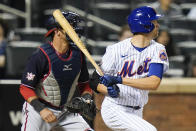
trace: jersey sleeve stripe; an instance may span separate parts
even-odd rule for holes
[[[26,87],[30,88],[34,90],[36,88],[22,83],[20,84]]]

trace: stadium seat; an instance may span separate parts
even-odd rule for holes
[[[195,4],[196,0],[194,3],[184,3],[180,4],[181,7],[184,14],[187,15],[191,9],[192,8],[196,6],[196,2]]]
[[[196,20],[192,20],[188,19],[185,17],[184,17],[180,19],[174,19],[170,20],[170,27],[173,28],[179,28],[183,29],[196,30],[196,25],[195,27]]]
[[[173,43],[175,43],[175,44],[179,42],[186,41],[193,41],[195,38],[195,32],[192,30],[180,28],[176,28],[174,29],[170,29],[170,33],[172,38]]]
[[[180,50],[181,54],[190,56],[196,54],[196,41],[183,41],[185,42],[181,42],[177,43],[177,46]]]
[[[169,69],[165,74],[164,76],[169,77],[183,77],[185,74],[185,68],[186,68],[184,64],[185,57],[181,55],[182,56],[173,56],[169,57]]]
[[[11,41],[13,42],[9,43],[6,49],[6,78],[16,78],[20,79],[26,64],[28,58],[37,48],[37,47],[41,45],[41,43],[40,42],[30,41]]]
[[[15,30],[15,35],[19,36],[21,41],[31,41],[44,42],[45,38],[44,40],[44,36],[47,31],[46,29],[42,28],[19,28]]]
[[[91,48],[90,52],[91,51],[93,55],[104,55],[105,51],[106,51],[106,47],[109,45],[115,44],[117,42],[113,41],[98,41],[97,40],[96,45],[91,45],[90,50]]]
[[[17,16],[15,16],[9,13],[0,13],[0,18],[4,20],[6,23],[7,24],[9,25],[9,29],[11,30],[17,28],[19,23]]]

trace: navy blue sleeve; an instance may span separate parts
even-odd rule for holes
[[[161,79],[162,79],[163,71],[163,64],[159,63],[151,63],[149,66],[149,72],[148,76],[150,76],[154,75],[160,78]]]
[[[34,89],[39,82],[44,76],[44,75],[48,73],[49,69],[48,65],[48,61],[46,57],[43,52],[39,49],[38,50],[33,53],[33,54],[29,59],[23,74],[22,77],[21,83],[27,87],[32,88]]]
[[[89,75],[87,67],[86,60],[83,53],[81,54],[82,56],[82,65],[81,72],[78,82],[85,82],[89,80]]]

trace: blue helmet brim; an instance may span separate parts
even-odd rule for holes
[[[156,14],[155,16],[150,18],[150,21],[155,20],[157,20],[163,17],[164,16],[160,14]]]
[[[155,20],[157,20],[163,17],[164,16],[160,14],[156,14]]]

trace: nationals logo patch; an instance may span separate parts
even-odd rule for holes
[[[28,81],[32,81],[34,79],[35,75],[32,73],[27,72],[27,73],[26,77]]]
[[[159,54],[159,56],[162,61],[166,61],[167,59],[167,55],[165,51],[166,50],[161,50]]]

